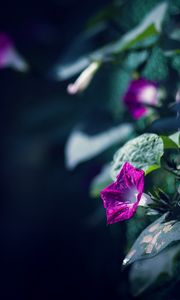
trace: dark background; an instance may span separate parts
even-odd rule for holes
[[[0,299],[68,299],[72,297],[76,299],[127,299],[128,295],[127,273],[121,273],[121,264],[123,257],[123,225],[106,226],[105,214],[102,210],[99,218],[97,211],[101,210],[101,203],[99,199],[89,199],[89,185],[94,175],[99,171],[102,164],[101,156],[79,166],[72,172],[67,171],[64,165],[64,146],[68,136],[76,124],[86,119],[93,120],[94,128],[101,128],[101,121],[98,117],[98,111],[101,110],[105,126],[111,123],[111,118],[108,113],[103,111],[103,91],[99,91],[99,103],[93,96],[93,91],[87,92],[86,97],[75,98],[67,95],[66,90],[67,83],[63,83],[53,80],[49,71],[65,52],[67,48],[83,28],[87,19],[109,1],[103,0],[80,1],[74,0],[52,1],[5,1],[1,4],[0,15],[0,30],[8,33],[13,39],[17,49],[25,58],[31,66],[30,72],[26,74],[21,74],[9,69],[0,70],[0,82],[1,158],[1,172],[0,249],[1,264]],[[92,131],[87,120],[86,128]]]

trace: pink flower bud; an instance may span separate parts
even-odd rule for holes
[[[139,79],[131,81],[130,85],[129,86],[123,99],[124,102],[133,118],[138,119],[147,114],[148,110],[148,109],[145,105],[145,104],[150,105],[156,105],[158,100],[157,99],[157,86],[154,82],[147,80],[143,78],[139,78]]]

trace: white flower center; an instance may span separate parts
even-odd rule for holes
[[[155,102],[157,94],[156,88],[153,86],[148,86],[144,88],[143,88],[141,92],[140,93],[139,98],[140,102],[142,102],[148,104],[153,104]]]

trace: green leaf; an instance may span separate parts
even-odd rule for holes
[[[134,70],[140,66],[141,64],[145,62],[148,57],[148,51],[146,50],[142,50],[144,51],[135,51],[130,53],[127,57],[124,62],[124,67],[128,69],[129,70]]]
[[[170,34],[170,38],[176,40],[180,41],[180,28],[177,28]]]
[[[125,249],[126,253],[127,253],[132,245],[132,241],[135,241],[140,234],[149,224],[148,219],[144,217],[146,208],[138,205],[138,208],[133,218],[129,219],[126,225],[126,238],[127,240]],[[141,198],[142,199],[143,195]]]
[[[173,149],[176,148],[174,149],[178,148],[178,144],[177,143],[173,141],[173,139],[167,136],[161,136],[162,140],[163,140],[164,148],[165,149]]]
[[[178,0],[173,0],[169,2],[169,8],[170,12],[172,15],[176,15],[180,13],[180,1]]]
[[[180,73],[180,53],[178,53],[178,54],[173,56],[172,59],[171,63],[173,68],[179,73]]]
[[[123,262],[123,266],[126,266],[136,261],[143,259],[151,258],[159,253],[168,246],[173,243],[180,240],[180,221],[176,220],[173,220],[167,221],[167,214],[165,214],[162,216],[154,222],[143,231],[135,242],[131,249],[127,255]]]
[[[140,23],[140,24],[125,34],[118,40],[103,47],[93,52],[88,54],[81,57],[76,61],[72,63],[64,65],[60,65],[57,70],[57,75],[60,80],[64,80],[82,71],[90,62],[95,61],[104,61],[105,58],[109,56],[118,54],[133,47],[140,42],[144,41],[150,37],[158,36],[161,31],[162,24],[167,8],[167,2],[162,2],[164,3],[159,4],[153,9],[150,12]],[[154,43],[154,38],[152,42]]]
[[[99,51],[104,51],[109,53],[118,53],[124,50],[126,50],[133,46],[140,41],[157,34],[161,32],[162,23],[167,9],[167,4],[168,3],[164,2],[160,4],[159,4],[153,9],[145,17],[140,23],[140,24],[120,38],[118,41],[103,48]]]
[[[106,131],[93,136],[90,136],[82,132],[77,130],[72,132],[67,142],[65,149],[66,165],[68,169],[72,169],[76,167],[79,163],[90,159],[94,157],[102,152],[111,146],[117,143],[122,142],[127,139],[129,135],[133,132],[133,128],[131,124],[127,123],[123,123],[125,124],[117,126]]]
[[[176,262],[176,257],[180,255],[180,243],[176,243],[176,245],[167,248],[157,255],[151,258],[138,261],[133,264],[130,272],[130,276],[131,290],[133,295],[138,296],[149,288],[156,287],[165,283],[170,280],[176,277],[178,271],[180,266],[180,261]]]
[[[121,100],[128,87],[129,84],[132,79],[130,72],[123,68],[119,64],[115,66],[114,66],[112,70],[111,75],[109,79],[110,92],[109,95],[108,108],[112,113],[115,117],[119,117],[124,108],[123,102]]]
[[[180,147],[180,132],[179,131],[169,136],[170,139],[179,147]]]
[[[139,42],[151,36],[153,36],[157,34],[158,32],[154,24],[150,24],[147,28],[144,29],[142,25],[129,32],[122,37],[119,41],[113,44],[111,50],[112,54],[117,54],[125,50],[127,50],[135,45]],[[141,29],[143,28],[144,30]]]
[[[163,52],[166,57],[170,57],[170,58],[176,55],[180,54],[180,49],[176,49],[178,48],[164,51]]]
[[[104,166],[101,171],[92,181],[90,187],[90,193],[91,197],[95,197],[93,198],[99,197],[101,190],[103,189],[111,183],[112,183],[112,178],[111,180],[110,173],[111,166],[112,165],[108,164]]]
[[[127,161],[137,168],[142,169],[147,173],[160,167],[160,159],[163,154],[163,142],[161,138],[157,135],[155,134],[151,134],[147,133],[129,141],[115,153],[112,165],[111,174],[111,175],[114,181],[116,177],[124,163]]]
[[[150,173],[155,170],[156,170],[160,168],[160,165],[154,165],[150,166],[145,172],[145,176],[146,175]]]
[[[164,80],[167,78],[168,74],[167,59],[164,54],[162,50],[158,47],[154,47],[154,48],[143,71],[143,76],[149,79],[150,80],[154,80],[158,81],[160,80]]]
[[[135,0],[131,1],[124,1],[124,4],[121,10],[121,13],[119,22],[121,26],[122,27],[126,29],[132,28],[133,27],[141,21],[160,1],[155,0],[147,1],[138,0]],[[130,7],[131,9],[131,14],[130,11]],[[128,19],[128,23],[127,21]]]

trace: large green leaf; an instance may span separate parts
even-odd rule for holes
[[[161,138],[157,135],[155,134],[149,134],[147,133],[129,141],[115,153],[112,165],[111,176],[114,181],[121,168],[123,164],[127,161],[137,168],[142,169],[146,172],[146,174],[160,167],[160,159],[163,154],[163,142]]]
[[[166,282],[174,278],[178,275],[180,268],[180,263],[179,259],[180,251],[180,243],[176,243],[176,244],[163,250],[162,252],[155,256],[151,258],[138,261],[133,264],[130,273],[130,277],[131,289],[133,296],[137,296],[141,294],[149,288],[156,287],[156,288]]]
[[[93,136],[88,135],[78,130],[72,132],[67,142],[65,149],[66,165],[68,169],[72,169],[76,167],[79,163],[90,159],[94,157],[102,152],[111,146],[117,143],[122,142],[127,139],[129,135],[133,133],[133,126],[127,122],[123,124],[112,128],[106,131]]]
[[[123,262],[123,266],[126,266],[136,261],[147,258],[150,258],[156,255],[168,246],[173,243],[180,240],[180,221],[176,220],[167,220],[167,214],[165,214],[162,216],[154,222],[143,231],[135,242],[131,249],[127,255]]]

